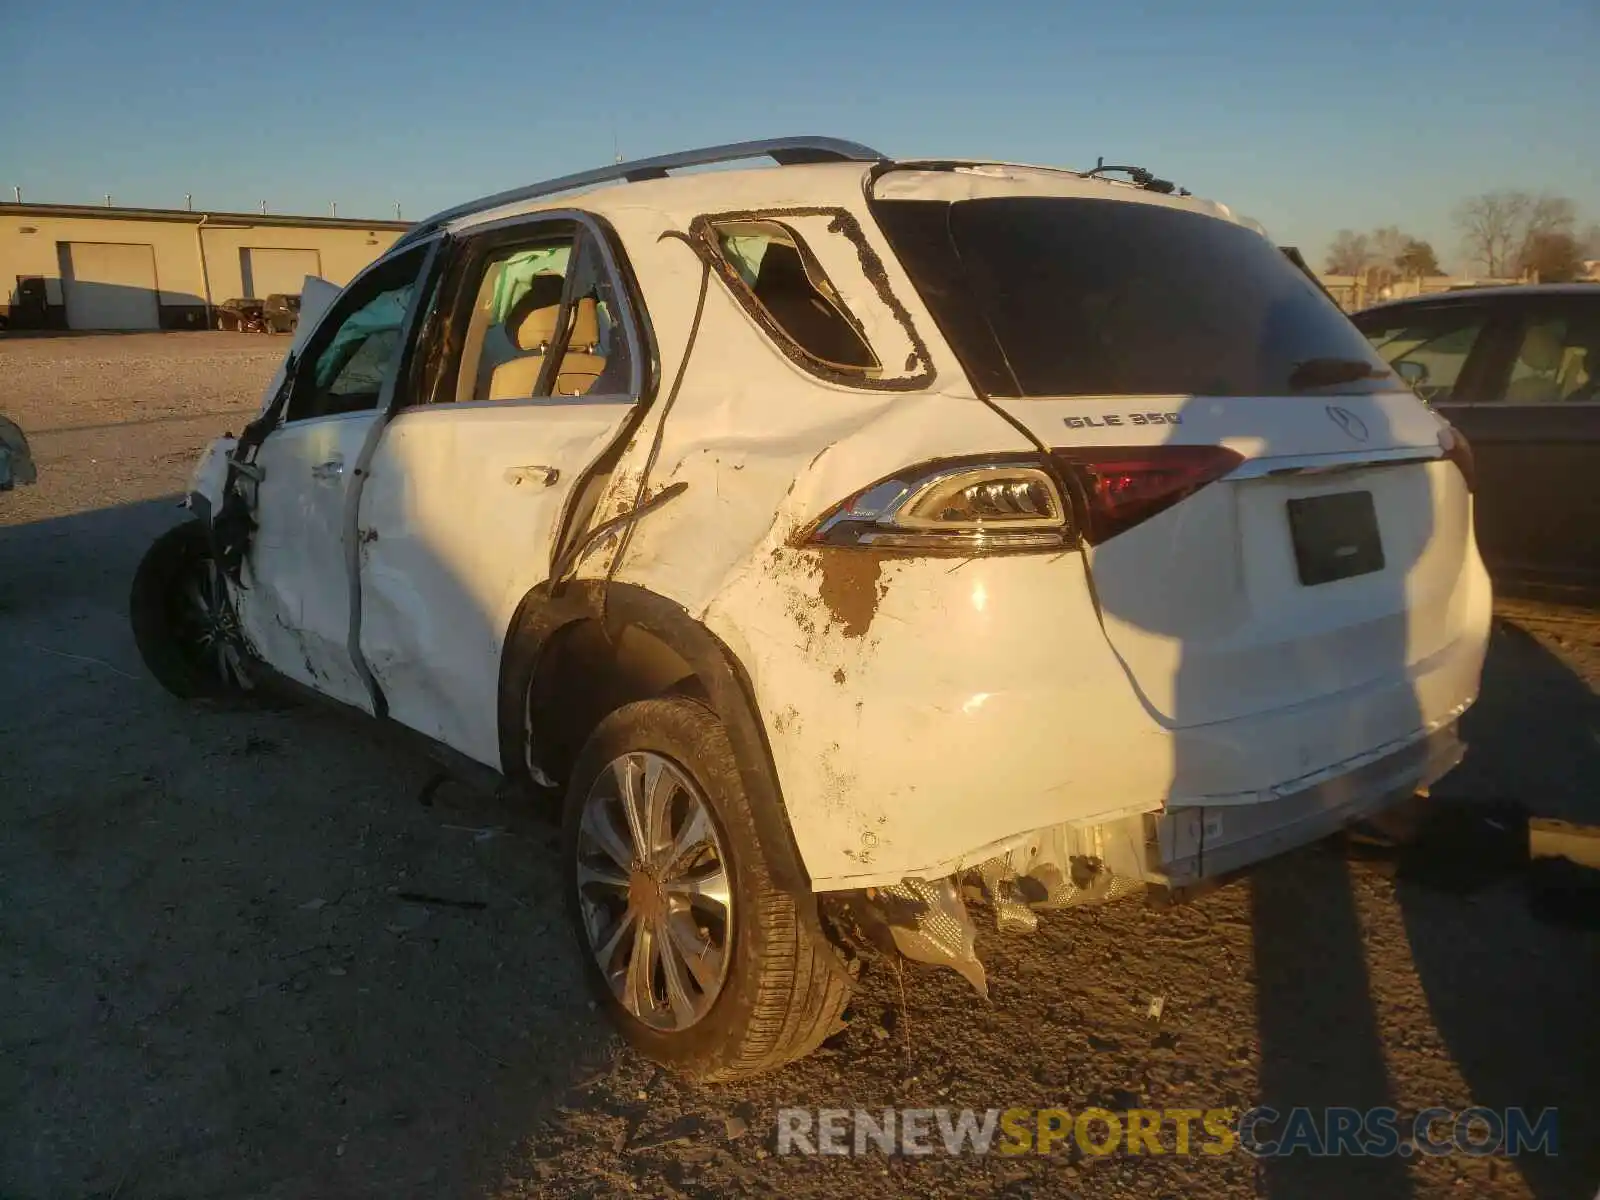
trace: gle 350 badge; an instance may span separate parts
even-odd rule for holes
[[[1181,416],[1178,412],[1152,412],[1148,413],[1119,414],[1113,413],[1083,416],[1068,416],[1063,419],[1068,428],[1099,428],[1104,427],[1160,425],[1178,425],[1182,423]]]

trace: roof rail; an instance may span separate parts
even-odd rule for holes
[[[866,145],[846,140],[819,136],[796,136],[726,144],[618,163],[504,191],[441,212],[422,221],[397,242],[396,246],[414,241],[459,218],[513,203],[613,182],[635,182],[666,177],[671,170],[767,157],[780,165],[838,162],[877,162],[887,157]]]

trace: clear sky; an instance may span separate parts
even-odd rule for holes
[[[1510,186],[1570,195],[1585,222],[1600,221],[1600,0],[1148,0],[874,3],[870,0],[793,0],[789,3],[604,0],[600,3],[220,0],[185,5],[166,0],[0,0],[0,197],[21,184],[26,200],[180,207],[190,191],[196,207],[322,213],[336,200],[341,216],[392,216],[397,200],[409,219],[486,192],[609,161],[614,139],[628,158],[720,141],[819,132],[865,141],[893,155],[975,156],[1088,167],[1097,157],[1139,164],[1262,221],[1274,236],[1319,258],[1337,228],[1394,224],[1433,241],[1446,265],[1460,257],[1449,213],[1460,196]]]

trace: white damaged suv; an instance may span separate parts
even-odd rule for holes
[[[150,549],[131,595],[135,635],[155,676],[185,697],[292,687],[409,728],[445,756],[564,800],[567,906],[591,978],[620,1029],[648,1055],[702,1077],[758,1072],[806,1052],[839,1026],[858,937],[984,980],[959,882],[976,881],[1002,930],[1031,929],[1039,911],[1155,887],[1182,891],[1329,833],[1424,788],[1461,758],[1455,722],[1476,697],[1490,621],[1490,588],[1474,542],[1469,448],[1386,367],[1327,297],[1250,223],[1136,169],[1063,170],[975,161],[895,161],[848,141],[792,137],[622,164],[488,198],[424,221],[340,292],[311,280],[292,347],[251,426],[209,448],[191,485],[192,518]],[[766,156],[778,166],[670,174],[671,170]]]

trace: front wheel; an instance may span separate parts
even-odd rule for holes
[[[807,1053],[836,1029],[850,993],[850,979],[825,936],[802,917],[794,897],[775,888],[749,811],[731,746],[719,721],[702,703],[681,696],[634,702],[608,715],[588,739],[571,778],[565,808],[564,836],[568,905],[591,986],[624,1036],[647,1057],[702,1079],[725,1079],[766,1071]]]
[[[249,660],[220,566],[214,560],[204,528],[194,520],[167,531],[152,544],[137,569],[130,592],[130,618],[135,641],[146,666],[165,689],[180,698],[240,699],[253,691]]]

